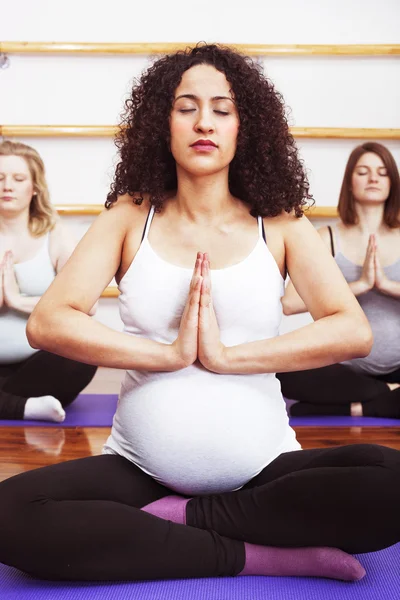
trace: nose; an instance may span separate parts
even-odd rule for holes
[[[199,110],[199,116],[197,121],[195,127],[196,132],[207,133],[207,134],[211,133],[215,130],[214,121],[213,123],[212,113],[208,110]]]
[[[3,180],[3,186],[5,191],[11,191],[13,187],[12,184],[12,177],[10,176],[5,176],[5,177]]]
[[[371,170],[370,173],[370,177],[369,175],[370,182],[377,182],[379,177],[377,171]]]

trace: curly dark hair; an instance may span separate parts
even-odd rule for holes
[[[263,75],[261,67],[250,58],[232,49],[218,45],[203,43],[160,58],[138,79],[134,81],[131,97],[126,100],[121,122],[115,141],[120,157],[105,205],[109,209],[121,194],[131,194],[135,203],[140,204],[143,200],[142,193],[147,193],[156,210],[160,211],[167,193],[177,188],[176,164],[169,148],[170,133],[169,120],[175,92],[185,71],[196,65],[207,64],[224,73],[233,93],[240,121],[236,152],[229,169],[229,187],[231,193],[249,205],[252,216],[275,217],[283,211],[290,212],[294,210],[296,217],[303,215],[303,207],[313,198],[309,193],[309,184],[293,138],[289,131],[283,98],[271,82]]]

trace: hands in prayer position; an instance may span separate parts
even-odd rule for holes
[[[212,302],[209,254],[198,252],[189,291],[188,297],[181,320],[178,337],[172,345],[179,359],[183,362],[184,366],[188,366],[199,360],[207,370],[218,372],[225,359],[226,348],[220,340],[220,332]]]
[[[6,251],[0,263],[0,308],[4,305],[13,308],[18,308],[18,300],[20,297],[20,291],[13,266],[14,260],[12,251]]]
[[[365,285],[365,292],[375,288],[383,293],[388,293],[388,285],[390,281],[387,277],[381,264],[378,252],[378,248],[375,235],[371,234],[369,238],[366,255],[364,262],[360,281]]]

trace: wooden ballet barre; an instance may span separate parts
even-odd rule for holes
[[[103,292],[101,295],[102,298],[116,298],[118,297],[120,293],[117,287],[115,286],[108,286]]]
[[[77,42],[45,42],[33,41],[29,42],[13,41],[2,41],[0,45],[0,53],[9,54],[29,54],[33,53],[60,54],[136,54],[144,55],[165,54],[181,49],[194,46],[195,42],[189,43],[180,42],[176,43],[153,42],[143,43],[107,43]],[[395,56],[400,55],[400,44],[357,44],[337,45],[333,44],[327,45],[277,45],[255,44],[240,44],[228,43],[224,45],[230,46],[248,55],[263,56],[303,56],[334,55],[357,56]]]
[[[60,215],[69,216],[74,216],[97,215],[104,209],[104,205],[100,204],[73,204],[69,205],[55,205],[56,210]],[[336,207],[328,206],[315,206],[306,210],[305,213],[307,217],[312,219],[321,218],[333,218],[337,217],[337,211]]]
[[[19,137],[113,137],[117,130],[117,126],[102,125],[104,126],[96,125],[0,125],[0,134],[4,137],[10,137],[14,136]]]
[[[55,205],[58,214],[62,215],[71,216],[99,215],[101,211],[105,208],[103,204],[72,204],[70,205]]]
[[[113,137],[117,131],[118,126],[108,125],[103,126],[99,125],[0,125],[0,135],[4,137]],[[321,127],[293,127],[289,129],[295,138],[326,139],[385,139],[393,140],[400,139],[400,129],[390,128],[343,128]]]
[[[332,139],[387,139],[391,140],[400,139],[400,129],[390,128],[344,128],[310,127],[306,128],[298,127],[289,128],[294,138]]]

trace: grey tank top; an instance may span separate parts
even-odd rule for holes
[[[372,351],[367,357],[354,359],[342,363],[350,366],[358,371],[373,375],[384,375],[400,368],[400,300],[383,294],[374,289],[357,297],[358,302],[366,315],[372,330],[374,341]],[[340,236],[337,228],[333,227],[335,253],[334,257],[347,282],[353,282],[359,279],[363,268],[345,257],[341,250]],[[400,282],[400,259],[394,263],[384,268],[387,277],[394,281]]]
[[[26,336],[26,326],[29,314],[22,313],[3,305],[0,309],[0,364],[11,364],[22,361],[28,358],[37,351],[30,346]],[[38,253],[31,259],[14,265],[16,277],[21,293],[28,296],[42,296],[54,279],[56,274],[49,253],[49,248],[50,234],[44,235],[44,241]]]

